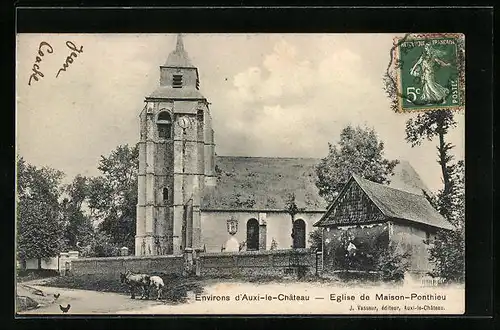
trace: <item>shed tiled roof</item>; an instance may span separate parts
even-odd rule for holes
[[[347,187],[353,180],[357,183],[370,199],[380,210],[386,217],[398,220],[404,220],[444,229],[453,229],[453,226],[441,215],[433,208],[423,194],[419,195],[366,180],[354,174],[346,185]],[[333,220],[330,216],[330,208],[314,226],[328,226],[333,224]]]

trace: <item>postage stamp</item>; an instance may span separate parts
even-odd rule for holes
[[[16,165],[16,313],[24,318],[36,315],[130,314],[177,315],[303,314],[312,315],[462,314],[465,310],[465,202],[464,165],[465,115],[459,111],[444,111],[450,128],[444,131],[442,117],[417,121],[390,110],[385,88],[396,85],[402,112],[464,107],[461,47],[458,36],[406,36],[393,43],[394,34],[122,34],[18,33],[16,55]],[[382,85],[391,46],[395,52],[394,85]],[[430,138],[429,143],[416,146],[409,142]],[[435,160],[437,145],[440,162]]]
[[[416,112],[434,110],[463,110],[465,106],[464,34],[439,33],[427,34],[410,34],[394,39],[393,53],[391,57],[392,74],[388,72],[396,86],[394,95],[397,99],[398,112]]]

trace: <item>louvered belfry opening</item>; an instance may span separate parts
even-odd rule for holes
[[[183,81],[182,80],[182,75],[180,74],[174,74],[173,77],[173,82],[172,84],[174,88],[182,88]]]

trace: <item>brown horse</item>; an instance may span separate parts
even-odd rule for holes
[[[135,299],[135,288],[141,288],[142,292],[141,299],[147,299],[149,296],[149,288],[151,283],[150,276],[146,274],[133,274],[129,269],[124,273],[120,273],[120,277],[121,283],[124,283],[128,285],[131,293],[131,299]]]

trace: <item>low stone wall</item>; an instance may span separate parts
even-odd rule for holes
[[[303,266],[306,272],[314,274],[316,270],[316,254],[309,249],[297,249],[295,250],[278,250],[212,253],[200,253],[196,259],[196,263],[198,263],[199,275],[204,276],[283,276],[287,270],[294,268],[290,265]],[[122,257],[92,258],[83,258],[72,260],[70,274],[78,275],[97,274],[116,276],[127,270],[134,272],[175,274],[182,275],[184,268],[184,256],[163,256],[139,257],[132,256]]]
[[[107,274],[115,276],[118,276],[120,272],[124,272],[127,270],[134,272],[155,273],[156,272],[168,274],[182,274],[184,267],[184,260],[183,256],[170,256],[134,257],[136,256],[118,257],[94,258],[84,258],[73,260],[71,262],[71,274],[77,275],[96,274]]]
[[[291,268],[290,264],[305,266],[306,273],[314,274],[316,270],[316,254],[309,249],[298,249],[294,251],[290,250],[276,250],[235,252],[207,253],[199,254],[200,270],[200,276],[281,276],[285,274],[287,270]],[[291,257],[293,253],[294,257]]]

